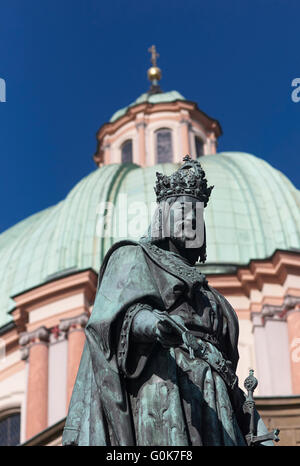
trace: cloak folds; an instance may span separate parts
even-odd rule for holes
[[[109,445],[132,446],[137,445],[136,429],[136,423],[132,398],[128,390],[128,379],[132,383],[139,382],[145,372],[157,345],[149,345],[141,352],[137,351],[133,358],[132,353],[123,351],[123,372],[120,367],[120,339],[127,323],[128,311],[132,318],[139,309],[139,305],[143,304],[171,312],[185,296],[190,296],[206,282],[205,277],[192,267],[184,263],[181,257],[173,253],[167,252],[150,243],[123,241],[116,244],[108,251],[100,271],[98,289],[92,314],[86,327],[86,340],[70,404],[63,436],[63,445]],[[228,302],[214,288],[208,287],[221,307],[227,326],[226,354],[235,371],[238,361],[238,322],[236,314]],[[182,412],[176,408],[173,423],[177,426],[183,425]],[[134,368],[126,374],[128,353],[134,360]],[[183,444],[175,436],[173,445]],[[128,324],[127,337],[131,328]]]

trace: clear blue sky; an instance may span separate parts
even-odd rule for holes
[[[5,79],[7,87],[7,103],[0,103],[1,164],[0,177],[0,191],[1,205],[0,232],[33,213],[59,202],[82,177],[94,170],[92,156],[96,147],[95,132],[115,111],[131,102],[149,87],[145,72],[150,65],[148,47],[155,43],[160,55],[158,63],[164,73],[161,85],[164,91],[177,90],[190,100],[196,101],[201,109],[220,122],[224,133],[220,140],[219,151],[243,151],[252,153],[264,159],[288,176],[295,185],[299,188],[300,124],[300,103],[294,103],[291,98],[291,81],[300,76],[299,32],[300,24],[300,0],[185,0],[110,0],[0,0],[0,78]]]

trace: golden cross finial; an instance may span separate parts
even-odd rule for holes
[[[155,45],[152,45],[148,50],[151,54],[151,62],[153,67],[156,67],[157,65],[157,59],[159,56],[160,55],[156,52],[156,48]]]

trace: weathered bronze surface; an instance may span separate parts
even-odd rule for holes
[[[238,361],[238,320],[235,312],[226,299],[216,290],[209,286],[205,277],[195,266],[197,259],[205,260],[206,237],[197,249],[187,250],[185,237],[179,239],[162,235],[152,236],[153,231],[163,232],[159,225],[139,241],[123,241],[115,244],[108,252],[100,270],[98,290],[93,310],[86,328],[86,342],[71,401],[63,436],[63,445],[117,445],[124,446],[249,445],[248,437],[251,423],[252,437],[269,434],[253,404],[250,410],[245,409],[246,394],[239,388],[235,373]],[[188,199],[182,192],[183,187],[188,189],[187,180],[193,180],[190,171],[194,169],[192,163],[187,168],[187,177],[184,184],[181,172],[181,195],[174,200],[179,201]],[[201,177],[200,185],[204,187],[198,198],[206,202],[211,191]],[[189,192],[198,195],[194,184]],[[170,207],[173,201],[169,190],[168,201]],[[263,445],[273,445],[267,437]],[[204,227],[197,223],[196,228]],[[170,189],[177,188],[172,184]]]

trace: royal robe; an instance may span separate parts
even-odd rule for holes
[[[146,445],[172,445],[176,446],[195,445],[244,445],[249,426],[248,416],[243,413],[242,405],[245,397],[240,388],[232,392],[219,373],[212,369],[209,364],[199,358],[191,359],[189,353],[181,347],[165,349],[158,343],[138,343],[132,338],[131,329],[135,314],[142,309],[159,309],[188,319],[196,336],[203,335],[212,351],[220,352],[235,372],[238,361],[238,320],[235,312],[226,299],[208,284],[204,276],[179,255],[162,249],[149,242],[122,241],[114,245],[108,252],[100,270],[97,293],[92,313],[86,328],[86,340],[70,404],[63,435],[63,445],[118,445],[123,446]],[[259,435],[267,431],[257,412],[255,416]]]

